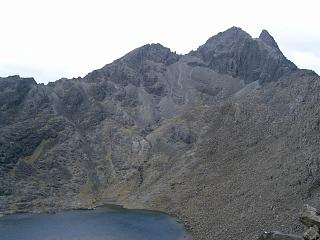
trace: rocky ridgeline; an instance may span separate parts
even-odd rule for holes
[[[262,31],[259,38],[254,38],[240,28],[233,27],[212,37],[196,50],[184,55],[179,55],[159,44],[148,44],[134,50],[117,60],[81,78],[63,79],[45,85],[36,83],[34,79],[15,76],[0,79],[0,214],[29,211],[54,211],[73,208],[88,208],[109,203],[119,204],[132,208],[143,208],[164,211],[180,218],[188,227],[195,239],[257,239],[261,229],[278,229],[283,232],[301,232],[295,218],[297,208],[306,202],[317,207],[320,191],[320,77],[312,71],[299,69],[283,55],[273,37],[266,30]]]
[[[261,240],[304,240],[302,239],[309,240],[316,240],[320,239],[320,234],[319,230],[320,224],[320,216],[317,211],[317,209],[308,205],[304,205],[304,207],[301,213],[300,214],[300,218],[299,218],[301,222],[305,226],[305,230],[303,234],[303,236],[288,234],[286,234],[278,232],[266,232],[258,239]]]

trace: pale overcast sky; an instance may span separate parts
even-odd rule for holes
[[[0,0],[0,76],[19,75],[26,77],[33,76],[37,81],[46,83],[64,77],[69,78],[83,76],[89,72],[115,60],[131,50],[147,43],[159,43],[179,53],[186,53],[202,44],[210,37],[233,26],[239,26],[254,37],[258,37],[262,29],[266,29],[272,34],[287,57],[301,68],[313,69],[320,74],[320,0],[306,0],[302,1],[290,0],[196,0],[192,1],[186,0],[60,0]]]

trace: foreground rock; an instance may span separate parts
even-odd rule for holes
[[[317,213],[316,209],[308,205],[304,205],[304,207],[300,215],[300,221],[305,225],[306,229],[303,234],[303,236],[293,235],[289,234],[285,234],[278,232],[268,232],[270,233],[265,232],[265,233],[261,235],[260,240],[264,239],[267,240],[296,240],[300,239],[311,240],[315,240],[320,239],[319,229],[320,221],[320,217]]]
[[[278,232],[267,232],[263,234],[257,239],[262,240],[303,240],[303,237],[296,235],[289,234],[285,234]]]
[[[300,217],[300,221],[306,226],[311,228],[311,227],[315,226],[319,227],[320,225],[320,217],[317,212],[316,208],[312,207],[308,205],[305,205],[301,213]]]
[[[303,237],[304,239],[309,240],[315,240],[320,239],[319,230],[320,229],[316,226],[313,226],[309,228],[304,232]]]

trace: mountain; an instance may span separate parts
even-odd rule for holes
[[[176,216],[183,221],[195,239],[255,239],[265,230],[277,230],[285,232],[301,232],[296,215],[304,202],[319,208],[320,185],[320,108],[320,77],[312,71],[299,69],[283,55],[274,39],[265,29],[258,38],[253,38],[240,28],[233,27],[212,37],[196,50],[181,56],[158,44],[149,44],[136,49],[112,63],[90,73],[83,78],[63,79],[45,85],[36,83],[34,79],[15,76],[0,79],[0,214],[25,211],[55,211],[74,208],[91,207],[107,203],[121,204],[126,207],[160,210]]]

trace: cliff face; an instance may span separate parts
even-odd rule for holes
[[[209,39],[204,45],[186,55],[177,55],[159,44],[144,45],[101,69],[93,71],[83,78],[73,79],[62,79],[47,85],[38,84],[32,79],[26,79],[15,76],[0,79],[0,212],[55,210],[78,207],[88,207],[111,202],[122,204],[129,207],[138,207],[162,210],[179,216],[191,230],[195,239],[244,239],[258,237],[263,229],[297,232],[296,213],[302,203],[309,202],[317,207],[316,199],[319,193],[319,99],[320,77],[311,71],[298,69],[294,64],[285,58],[271,35],[265,29],[257,40],[240,29],[234,27]]]
[[[212,37],[202,46],[197,50],[195,54],[205,61],[210,68],[221,73],[228,74],[234,77],[240,77],[247,83],[258,81],[261,83],[267,81],[274,81],[295,70],[296,66],[284,57],[273,38],[266,30],[263,30],[259,38],[257,39],[252,39],[250,35],[238,28],[233,27],[224,32]]]

